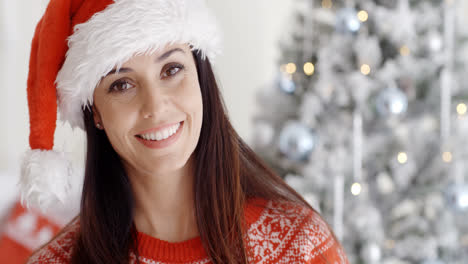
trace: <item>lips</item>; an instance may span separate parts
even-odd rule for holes
[[[148,139],[149,134],[151,139],[152,137],[153,133],[149,133],[143,134],[147,139],[146,139],[141,135],[140,134],[135,136],[138,141],[142,143],[146,147],[154,149],[159,148],[164,148],[169,146],[176,142],[177,140],[180,136],[184,128],[184,122],[183,120],[180,124],[180,125],[176,131],[171,135],[164,139],[158,140],[156,140]],[[161,132],[161,128],[158,132],[158,133]],[[149,130],[149,132],[155,130],[153,129],[154,130]],[[171,125],[167,126],[165,127],[170,127]]]
[[[146,130],[149,132],[145,133],[143,133],[136,135],[139,137],[146,140],[158,141],[166,139],[176,133],[177,131],[180,127],[181,122],[180,122],[173,125],[167,125],[160,129],[154,130],[156,129]]]
[[[168,123],[164,124],[154,128],[149,129],[142,131],[137,134],[138,135],[149,133],[157,132],[161,130],[177,124],[182,122],[184,121],[178,121],[180,122]]]

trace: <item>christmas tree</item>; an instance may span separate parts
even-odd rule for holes
[[[332,226],[337,236],[342,241],[352,264],[465,263],[468,259],[468,186],[465,175],[468,167],[464,165],[468,158],[467,82],[468,32],[463,20],[466,1],[448,0],[308,0],[296,2],[296,10],[280,43],[281,54],[277,79],[258,93],[259,110],[255,118],[254,150],[263,158],[318,210]]]

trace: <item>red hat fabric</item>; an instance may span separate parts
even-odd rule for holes
[[[22,201],[26,206],[33,205],[44,210],[58,201],[65,203],[71,192],[80,190],[76,183],[82,182],[83,172],[77,175],[65,153],[53,149],[54,135],[56,127],[58,106],[60,119],[70,124],[74,128],[84,128],[82,109],[93,104],[93,91],[101,78],[115,67],[119,67],[133,55],[152,52],[170,43],[190,43],[193,49],[198,49],[213,62],[216,55],[220,53],[220,35],[214,18],[202,0],[51,0],[42,18],[38,24],[32,41],[27,90],[30,119],[30,134],[29,141],[31,150],[27,151],[23,159],[20,183]]]
[[[51,0],[44,15],[37,25],[32,43],[27,88],[28,101],[30,120],[30,134],[29,141],[32,149],[38,149],[51,150],[53,146],[53,141],[57,117],[57,100],[55,82],[58,73],[65,59],[65,54],[68,49],[66,39],[70,36],[74,26],[87,20],[95,13],[101,11],[113,1],[109,0],[75,1],[69,0]]]

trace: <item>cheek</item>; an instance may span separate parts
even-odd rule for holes
[[[202,97],[197,78],[191,77],[193,78],[187,78],[186,81],[180,90],[178,95],[175,99],[177,106],[182,111],[186,113],[187,117],[190,122],[190,136],[193,141],[198,141],[199,135],[201,128],[203,117],[203,108]]]
[[[203,105],[201,91],[197,81],[196,85],[192,85],[189,90],[190,91],[186,96],[185,100],[184,100],[187,110],[192,116],[194,118],[194,122],[193,126],[198,129],[201,125],[203,114]]]
[[[117,102],[109,100],[105,105],[104,109],[101,114],[103,121],[107,127],[117,127],[124,126],[131,117],[133,111],[129,104],[124,104]]]
[[[117,149],[121,149],[122,147],[128,139],[129,131],[133,126],[135,122],[136,110],[129,105],[125,104],[120,104],[117,102],[111,101],[103,103],[100,109],[102,121],[105,128],[105,131],[112,145]]]
[[[193,114],[193,120],[194,138],[195,144],[196,146],[199,140],[201,129],[203,121],[203,106],[201,93],[198,86],[197,85],[198,92],[196,97],[194,97],[193,106],[194,111]]]

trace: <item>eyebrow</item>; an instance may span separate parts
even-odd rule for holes
[[[155,61],[155,63],[158,63],[166,59],[171,56],[174,52],[179,52],[186,53],[180,48],[176,48],[172,49],[159,56]],[[130,68],[120,68],[118,72],[118,73],[122,73],[131,72],[134,70]],[[117,73],[117,69],[113,69],[102,78],[102,79],[108,76],[109,75]]]
[[[173,49],[168,51],[163,54],[156,59],[155,62],[160,62],[167,58],[173,53],[178,51],[184,53],[186,53],[180,48],[175,48]]]

